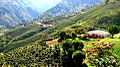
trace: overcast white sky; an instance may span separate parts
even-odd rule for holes
[[[32,4],[33,4],[37,7],[39,7],[44,10],[46,10],[54,6],[58,3],[62,1],[63,0],[30,0]]]

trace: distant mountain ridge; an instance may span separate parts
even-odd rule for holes
[[[43,12],[39,10],[41,9],[38,9],[31,4],[29,0],[0,0],[0,27],[10,28],[17,25],[24,24],[31,21],[35,18],[37,19],[35,20],[39,20],[50,17],[55,17],[61,15],[68,14],[74,12],[81,11],[79,10],[90,8],[91,6],[98,5],[100,2],[100,0],[61,0],[63,1],[57,4],[57,5],[43,13],[44,14],[40,14]],[[39,18],[36,18],[37,17]]]
[[[73,12],[80,11],[80,10],[90,8],[92,6],[100,4],[101,0],[61,0],[63,1],[59,3],[54,7],[45,12],[40,16],[38,18],[39,20],[42,19],[50,17],[54,17],[62,14],[68,14]]]
[[[11,27],[21,24],[22,24],[32,21],[30,20],[34,20],[32,19],[36,17],[41,13],[36,11],[38,10],[30,4],[30,3],[25,0],[0,0],[0,26],[8,28]]]

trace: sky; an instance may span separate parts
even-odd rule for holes
[[[38,7],[44,11],[48,10],[48,9],[53,7],[54,6],[58,3],[62,1],[63,0],[30,0],[30,1],[34,6]]]

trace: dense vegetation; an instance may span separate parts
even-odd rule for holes
[[[52,66],[75,67],[83,67],[92,66],[98,67],[102,66],[104,67],[108,66],[119,67],[120,57],[119,59],[120,53],[119,54],[120,41],[119,37],[114,39],[109,37],[104,39],[95,39],[89,38],[83,35],[87,31],[99,29],[100,30],[105,30],[110,32],[112,37],[118,33],[120,32],[120,24],[119,20],[120,14],[120,5],[115,5],[120,3],[118,2],[113,2],[105,5],[102,4],[98,6],[92,7],[91,9],[81,12],[81,11],[73,15],[67,17],[61,16],[60,16],[56,18],[50,18],[46,19],[43,21],[24,25],[19,27],[15,27],[15,28],[4,33],[0,40],[0,65],[3,66],[29,66],[47,66],[54,67]],[[53,39],[58,39],[58,40],[57,44],[56,44],[51,47],[47,43],[47,41],[51,40],[55,40]],[[43,27],[36,23],[52,24],[55,26],[48,28]]]
[[[45,46],[42,46],[37,43],[34,43],[30,44],[26,46],[22,47],[7,53],[1,53],[0,60],[0,62],[1,60],[0,65],[6,66],[4,67],[9,66],[44,66],[49,64],[50,62],[52,64],[53,63],[53,59],[50,57],[53,57],[53,49],[48,47],[49,46],[43,45]]]

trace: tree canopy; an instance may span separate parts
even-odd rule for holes
[[[108,27],[110,28],[108,29],[112,36],[113,39],[114,34],[115,34],[119,33],[119,29],[118,26],[110,26],[112,27]]]

